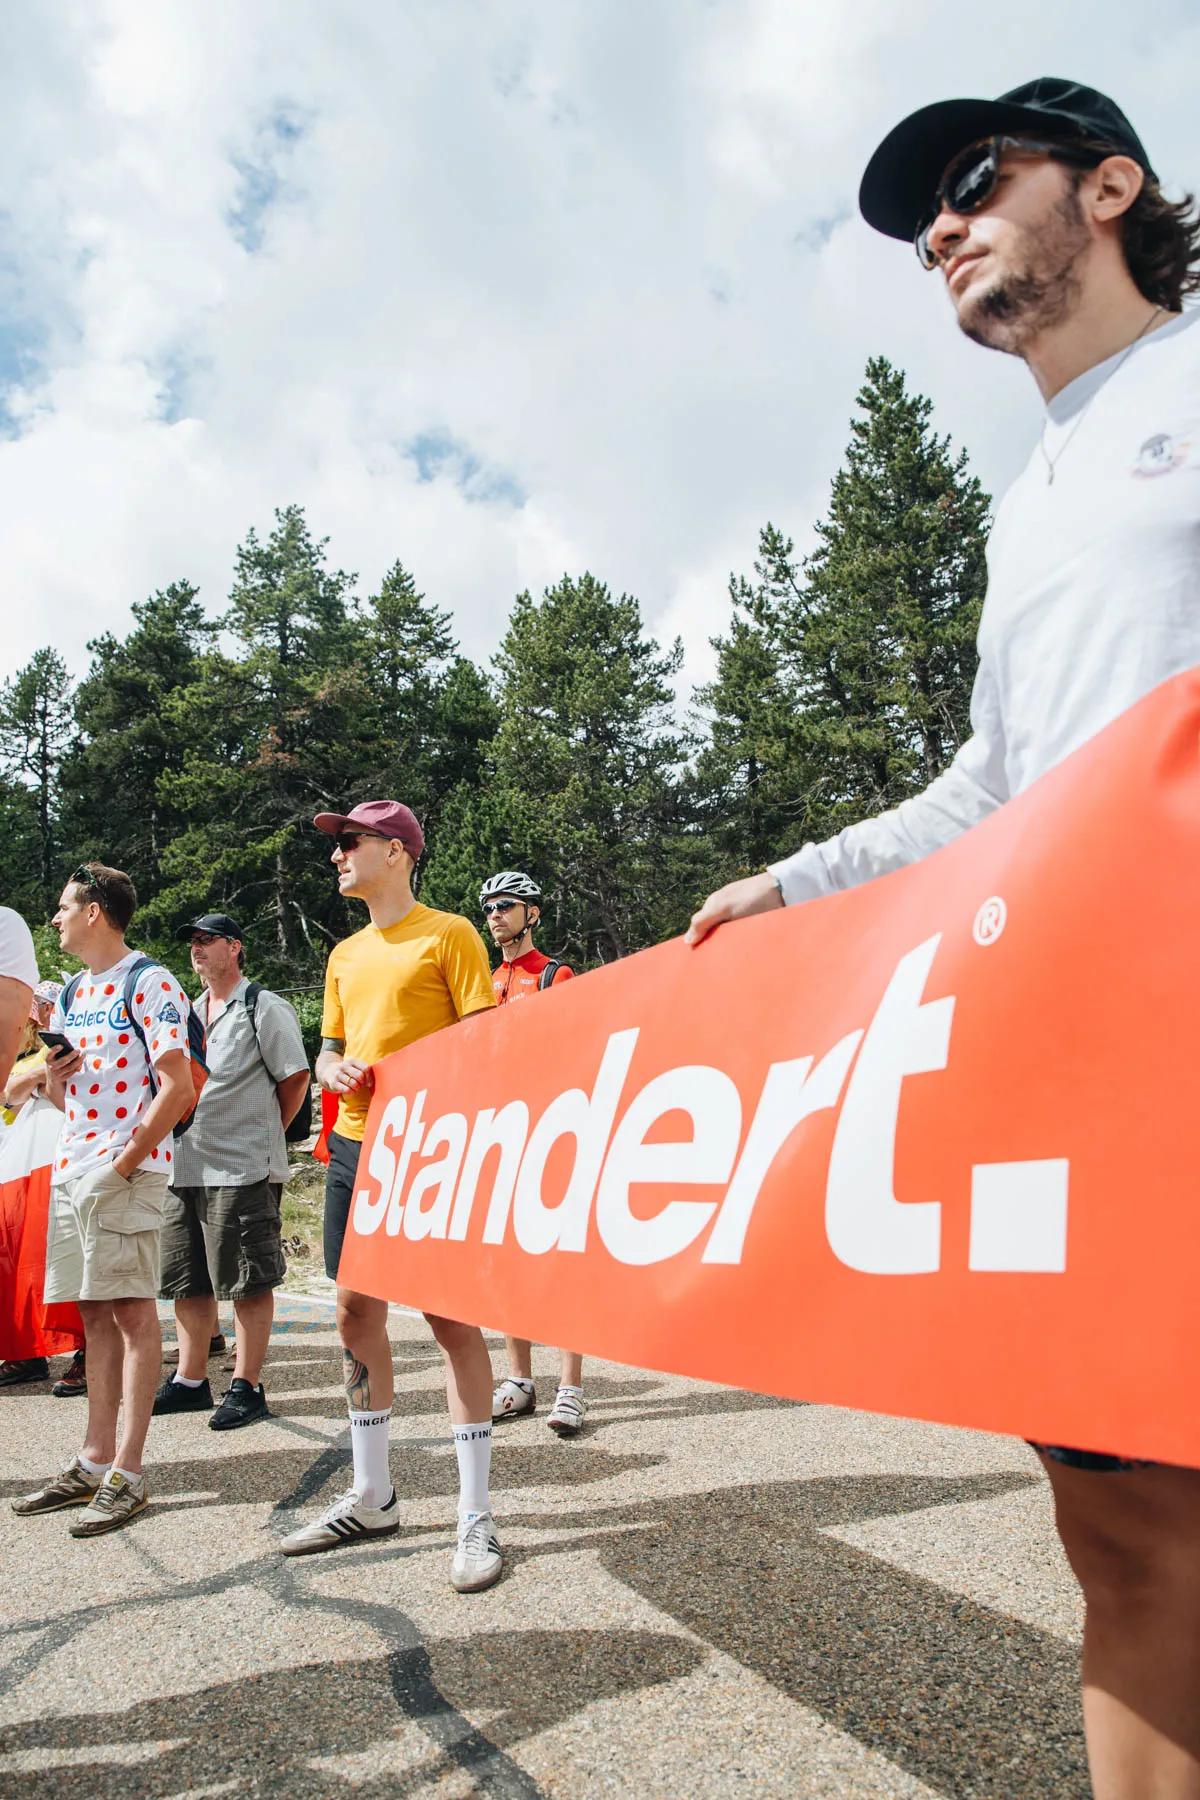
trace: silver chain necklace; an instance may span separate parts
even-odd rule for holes
[[[1047,467],[1047,485],[1053,484],[1056,466],[1061,459],[1098,395],[1119,372],[1144,336],[1148,333],[1164,310],[1163,306],[1157,305],[1146,323],[1128,346],[1108,378],[1095,389],[1082,408],[1056,455],[1052,458],[1047,450],[1045,441],[1047,421],[1043,422],[1039,445],[1042,455]]]

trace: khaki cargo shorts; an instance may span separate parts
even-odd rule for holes
[[[108,1165],[52,1186],[48,1228],[44,1300],[47,1305],[67,1301],[155,1300],[158,1292],[159,1246],[168,1177],[167,1171],[139,1170],[127,1181]]]

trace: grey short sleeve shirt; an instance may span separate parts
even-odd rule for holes
[[[244,1185],[264,1180],[285,1182],[288,1174],[287,1152],[275,1084],[308,1067],[299,1021],[291,1004],[266,989],[259,991],[256,1012],[257,1035],[245,1003],[247,979],[240,980],[223,1010],[210,1022],[208,996],[202,996],[197,1009],[207,1031],[206,1053],[209,1073],[188,1132],[176,1142],[174,1187]]]

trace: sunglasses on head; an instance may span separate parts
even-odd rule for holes
[[[1004,136],[992,136],[969,146],[953,158],[944,171],[936,188],[933,204],[915,233],[914,244],[920,263],[928,272],[937,269],[941,259],[929,244],[929,233],[940,213],[945,210],[963,216],[975,213],[989,201],[995,194],[1005,151],[1016,149],[1047,156],[1057,161],[1084,168],[1097,166],[1107,152],[1085,146]]]
[[[484,902],[482,906],[482,910],[485,917],[489,917],[494,913],[504,915],[519,902],[513,899],[498,899]]]

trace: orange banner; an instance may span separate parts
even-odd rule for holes
[[[380,1063],[339,1278],[361,1292],[629,1364],[743,1385],[758,1390],[1200,1466],[1200,760],[1200,669],[1166,683],[990,819],[927,860],[844,894],[721,928],[696,951],[676,940],[416,1043]]]

